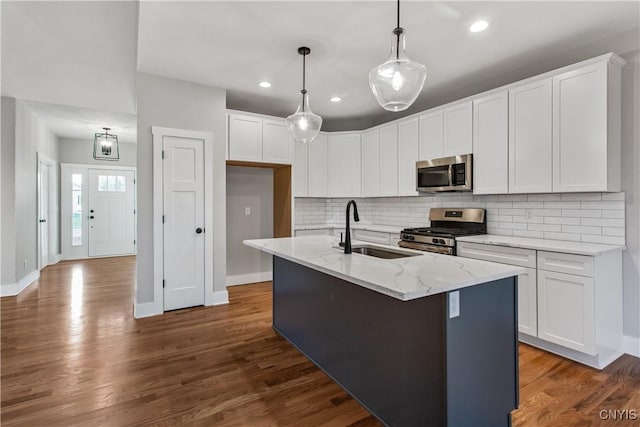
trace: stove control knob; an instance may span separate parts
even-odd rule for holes
[[[439,238],[438,243],[443,244],[445,244],[445,240],[444,239],[440,239]]]

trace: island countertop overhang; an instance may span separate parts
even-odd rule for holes
[[[400,300],[406,301],[455,290],[521,274],[525,272],[523,268],[490,262],[426,252],[414,251],[419,256],[393,259],[381,259],[355,253],[346,255],[336,248],[337,242],[335,238],[330,236],[302,236],[285,238],[244,240],[245,245],[353,283]],[[367,245],[383,247],[386,246],[367,243]]]

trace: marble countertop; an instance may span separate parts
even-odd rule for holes
[[[592,243],[554,240],[496,235],[487,234],[483,235],[470,236],[455,238],[459,242],[466,242],[495,245],[556,252],[594,256],[602,254],[606,252],[624,250],[626,246],[600,244]]]
[[[346,256],[340,248],[336,248],[338,241],[335,237],[318,235],[288,238],[245,240],[243,244],[376,291],[401,300],[409,300],[450,291],[508,277],[515,276],[525,272],[524,268],[478,260],[405,249],[401,250],[418,254],[418,256],[393,259],[381,259],[355,253]],[[352,241],[353,246],[360,243],[384,248],[388,246]]]
[[[390,226],[386,225],[366,224],[351,222],[351,226],[352,230],[356,229],[389,233],[398,234],[403,230],[399,227]],[[305,224],[301,225],[294,225],[294,230],[305,230],[328,229],[342,229],[346,226],[335,224]]]

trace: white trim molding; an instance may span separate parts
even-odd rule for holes
[[[209,304],[206,305],[211,306],[212,306],[228,304],[229,302],[228,295],[228,291],[223,291],[213,292],[213,296]]]
[[[40,270],[34,270],[26,276],[21,279],[18,283],[12,284],[5,284],[0,287],[0,297],[15,296],[19,295],[22,291],[39,279],[40,275]]]
[[[154,302],[146,302],[144,303],[134,303],[134,318],[138,319],[163,314],[162,307]]]
[[[227,281],[226,279],[227,286],[231,286],[242,285],[261,282],[271,281],[273,277],[273,273],[270,271],[266,272],[262,272],[243,274],[239,275],[227,276]]]

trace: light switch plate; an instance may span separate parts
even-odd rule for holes
[[[460,316],[460,298],[459,291],[449,292],[449,318],[454,318]]]

